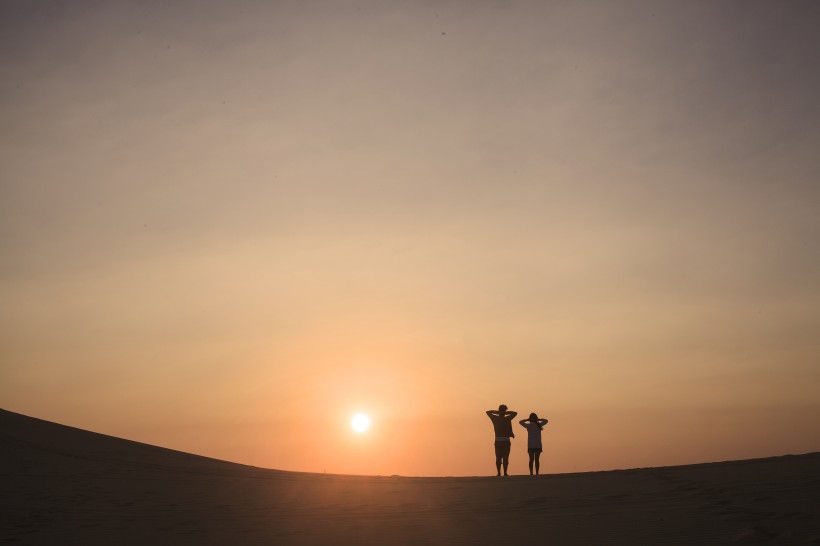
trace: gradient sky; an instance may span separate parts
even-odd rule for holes
[[[503,402],[515,410],[546,416],[544,469],[553,472],[686,463],[820,450],[820,33],[820,3],[812,1],[386,2],[76,2],[7,0],[0,3],[0,404],[7,409],[110,434],[260,466],[294,470],[376,474],[453,475],[494,473],[491,426],[483,412]],[[350,433],[349,418],[357,409],[371,413],[374,427],[362,437]],[[512,471],[525,471],[525,434],[513,446]]]

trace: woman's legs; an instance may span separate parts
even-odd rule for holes
[[[531,459],[530,464],[531,474],[532,472],[532,462],[533,454],[535,457],[535,471],[536,475],[538,475],[540,471],[540,458],[541,452],[537,451],[533,453],[530,453],[530,457]]]
[[[532,452],[534,451],[528,451],[529,459],[529,471],[531,476],[533,473],[533,469],[534,455],[538,455],[539,454]]]

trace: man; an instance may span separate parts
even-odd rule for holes
[[[502,404],[497,411],[493,410],[486,411],[486,413],[493,423],[495,434],[495,448],[497,476],[501,476],[501,468],[503,463],[504,476],[508,476],[508,469],[511,440],[514,436],[512,425],[512,420],[517,416],[517,412],[508,410],[507,406]]]

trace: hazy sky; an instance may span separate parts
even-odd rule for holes
[[[820,3],[755,1],[443,2],[80,2],[0,1],[0,405],[11,410],[115,435],[256,465],[293,470],[394,474],[484,474],[493,472],[492,429],[483,412],[500,404],[548,417],[543,464],[547,472],[670,464],[820,450],[820,33]],[[374,425],[364,436],[353,435],[347,422],[356,409],[370,412]],[[525,433],[513,446],[512,471],[525,470]]]

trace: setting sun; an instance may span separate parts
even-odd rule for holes
[[[359,433],[363,433],[370,427],[371,421],[369,416],[363,413],[358,413],[353,416],[351,422],[351,426],[353,430]]]

